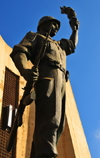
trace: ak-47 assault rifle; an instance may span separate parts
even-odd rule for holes
[[[18,127],[22,125],[22,117],[24,110],[26,106],[27,105],[31,104],[34,99],[35,101],[35,93],[33,89],[35,84],[35,82],[33,82],[33,83],[30,87],[30,83],[27,81],[24,93],[20,102],[18,110],[15,118],[13,124],[8,140],[6,144],[6,150],[9,152],[11,149],[13,145],[14,140],[16,136],[17,130]],[[38,69],[39,64],[41,59],[44,55],[46,50],[47,44],[47,40],[51,32],[52,26],[52,25],[51,23],[49,30],[49,31],[46,36],[46,37],[43,42],[39,53],[35,61],[34,66],[32,69],[34,72],[37,68]]]

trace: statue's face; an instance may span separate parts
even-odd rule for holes
[[[57,23],[53,21],[47,21],[41,25],[40,30],[44,32],[49,32],[50,24],[52,28],[51,27],[51,31],[50,35],[52,38],[55,34],[56,36],[57,30],[58,32],[59,27]]]
[[[51,33],[50,34],[52,38],[54,35],[56,35],[56,34],[58,30],[58,24],[55,22],[53,22],[52,25]]]

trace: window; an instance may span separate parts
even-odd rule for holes
[[[7,68],[6,67],[5,74],[4,89],[3,94],[2,109],[4,108],[8,105],[12,105],[14,110],[16,108],[17,108],[18,103],[19,89],[19,77],[12,72]],[[14,144],[13,149],[9,152],[7,152],[5,148],[7,140],[9,136],[9,132],[8,134],[7,131],[2,130],[1,126],[2,124],[2,120],[7,119],[5,115],[3,114],[3,110],[2,110],[2,114],[0,122],[0,158],[15,158],[16,152],[15,154],[16,150],[15,151],[16,147],[16,141]]]

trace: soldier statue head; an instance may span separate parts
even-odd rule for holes
[[[39,21],[37,29],[38,32],[45,32],[45,33],[49,31],[49,27],[51,24],[52,22],[52,29],[50,35],[52,37],[57,33],[60,27],[60,21],[59,21],[56,19],[50,16],[46,16],[42,17]]]

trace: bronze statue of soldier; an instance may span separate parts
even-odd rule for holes
[[[15,45],[11,54],[12,55],[10,55],[19,71],[26,81],[29,81],[32,86],[33,81],[37,81],[35,82],[35,86],[36,100],[35,98],[36,110],[35,129],[33,139],[33,145],[35,148],[35,157],[38,158],[54,158],[58,155],[56,147],[62,132],[64,128],[65,108],[65,95],[66,91],[65,86],[66,78],[65,80],[66,72],[66,55],[70,55],[70,54],[75,52],[75,50],[78,40],[78,34],[79,22],[76,17],[76,14],[72,8],[63,6],[65,7],[60,7],[61,9],[61,13],[63,14],[67,14],[68,17],[70,21],[70,25],[72,29],[72,34],[69,40],[62,38],[61,40],[57,41],[54,40],[50,37],[53,37],[58,31],[60,27],[60,21],[50,16],[46,16],[40,19],[37,29],[37,33],[32,32],[28,32],[21,42],[17,45]],[[49,30],[49,29],[51,25],[51,30],[50,35],[47,40],[45,53],[41,59],[39,65],[38,69],[32,70],[34,69],[28,69],[27,66],[27,61],[30,60],[33,64],[34,65],[35,60],[41,48],[41,46]]]

